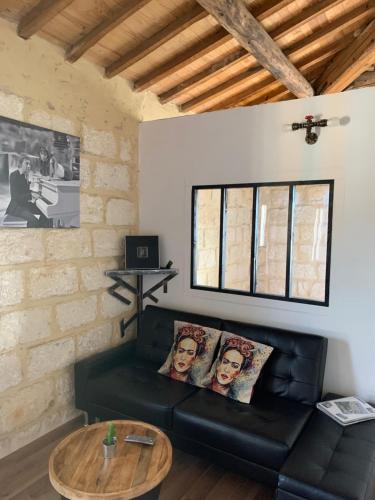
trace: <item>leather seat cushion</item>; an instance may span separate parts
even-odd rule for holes
[[[343,499],[362,500],[375,498],[375,420],[369,421],[345,427],[341,426],[319,411],[315,409],[314,414],[282,469],[279,479],[279,488],[296,496],[311,500],[324,499]]]
[[[255,395],[251,404],[240,403],[207,390],[200,390],[175,407],[173,423],[173,431],[216,448],[238,456],[244,459],[275,470],[279,470],[309,417],[312,411],[312,407],[271,395],[261,396]]]
[[[149,362],[135,359],[131,363],[128,359],[125,365],[121,365],[89,379],[87,386],[87,400],[91,403],[109,408],[130,417],[148,422],[166,429],[171,428],[173,407],[184,400],[198,389],[188,384],[176,381],[157,373],[158,365],[154,366]]]

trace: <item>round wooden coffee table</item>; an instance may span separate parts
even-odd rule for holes
[[[75,500],[125,500],[137,498],[150,500],[157,499],[159,494],[161,483],[168,473],[172,463],[172,448],[168,437],[156,427],[146,423],[126,420],[114,421],[117,433],[117,450],[115,458],[103,459],[102,442],[106,434],[108,422],[103,422],[84,427],[67,436],[52,452],[49,462],[49,478],[56,491],[64,498]],[[154,446],[150,446],[124,442],[124,437],[130,434],[138,434],[152,437],[155,441]]]

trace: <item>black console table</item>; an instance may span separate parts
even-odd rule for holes
[[[109,294],[126,304],[130,305],[131,301],[117,292],[117,289],[122,287],[134,294],[137,301],[137,311],[131,318],[126,321],[123,319],[120,324],[121,332],[121,337],[124,337],[126,328],[134,321],[137,320],[137,328],[139,332],[141,321],[141,317],[143,309],[143,301],[147,298],[151,299],[153,302],[158,303],[158,299],[153,295],[157,290],[163,287],[164,294],[168,292],[168,282],[178,274],[178,269],[142,269],[114,270],[106,271],[104,274],[116,282],[108,290]],[[154,276],[161,276],[161,279],[154,285],[146,291],[144,291],[143,280],[145,275]],[[137,285],[135,287],[127,282],[125,278],[131,276],[136,276],[137,280]]]

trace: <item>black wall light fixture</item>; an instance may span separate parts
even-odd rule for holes
[[[328,123],[328,119],[322,119],[317,121],[313,121],[314,116],[312,115],[305,116],[306,121],[299,123],[292,123],[292,130],[295,131],[301,129],[306,129],[306,135],[305,140],[307,144],[312,145],[316,143],[318,139],[318,133],[311,131],[315,127],[326,127]]]

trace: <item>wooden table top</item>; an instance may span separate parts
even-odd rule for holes
[[[114,422],[117,433],[117,450],[115,458],[103,459],[102,444],[109,422],[103,422],[84,427],[71,434],[60,443],[51,454],[49,462],[49,477],[54,488],[61,495],[74,500],[99,500],[103,499],[114,500],[126,500],[135,498],[148,492],[160,484],[168,473],[172,463],[172,448],[168,437],[156,427],[142,422],[120,420]],[[124,442],[124,437],[129,434],[137,434],[151,436],[155,441],[155,446],[149,446]]]

